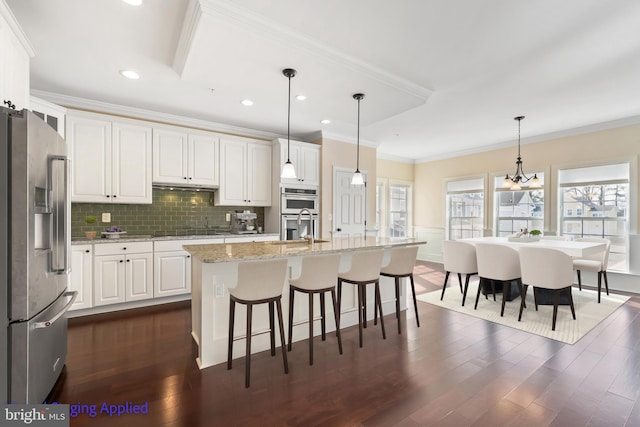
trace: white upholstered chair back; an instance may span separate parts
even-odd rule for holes
[[[302,259],[301,274],[298,278],[290,280],[290,284],[302,289],[315,290],[326,289],[335,286],[337,277],[340,260],[340,253],[331,253],[333,254],[307,256]]]
[[[532,247],[522,247],[519,251],[520,266],[521,270],[523,284],[538,287],[550,289],[562,289],[572,286],[573,282],[573,264],[570,256],[556,249]]]
[[[476,255],[476,250],[475,246],[469,243],[449,240],[445,240],[443,243],[443,253],[444,267],[445,271],[464,274],[470,274],[478,272],[478,265]]]
[[[238,283],[235,288],[229,289],[229,293],[237,299],[247,301],[258,301],[276,297],[282,294],[285,282],[287,266],[287,259],[274,259],[276,260],[254,261],[246,261],[238,263]]]
[[[601,270],[603,271],[607,269],[608,260],[610,251],[611,241],[605,238],[590,237],[588,238],[579,238],[574,240],[581,242],[600,243],[605,243],[605,249],[602,251],[596,254],[582,258],[583,259],[597,261],[601,263]]]
[[[416,260],[418,250],[418,246],[407,246],[403,247],[395,247],[390,250],[390,262],[382,268],[380,272],[393,275],[407,275],[413,272]]]
[[[482,278],[503,281],[515,280],[521,277],[520,268],[520,263],[517,251],[509,247],[501,245],[485,243],[478,243],[476,246],[476,251],[478,267],[478,275]]]
[[[348,281],[365,282],[374,282],[378,280],[384,253],[384,249],[377,249],[375,250],[357,251],[353,252],[350,269],[348,271],[339,273],[339,277]]]

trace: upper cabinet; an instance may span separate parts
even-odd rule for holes
[[[29,97],[30,87],[29,83],[30,63],[30,58],[34,56],[34,51],[15,18],[5,1],[0,1],[0,106],[7,107],[11,106],[18,110],[29,108]]]
[[[152,129],[144,121],[117,119],[103,115],[70,110],[67,116],[66,127],[67,141],[72,161],[72,202],[123,203],[150,204],[152,200],[151,172],[152,168]]]
[[[179,128],[170,128],[154,128],[153,145],[153,183],[182,186],[207,187],[217,187],[219,183],[219,163],[218,159],[219,145],[218,135],[210,132],[187,132]]]
[[[296,173],[296,179],[279,178],[282,184],[302,184],[320,186],[320,146],[315,144],[306,143],[295,141],[290,141],[289,159],[294,166]],[[274,145],[279,151],[279,174],[283,166],[287,160],[288,155],[287,150],[287,141],[283,139],[277,139]]]
[[[55,130],[65,139],[65,122],[66,108],[62,107],[39,98],[33,97],[30,98],[30,109],[35,114],[41,118]]]
[[[220,139],[220,187],[214,196],[214,201],[217,205],[226,206],[271,206],[271,162],[272,150],[271,145],[255,141],[229,137]]]

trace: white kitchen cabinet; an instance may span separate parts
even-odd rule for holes
[[[306,143],[297,141],[290,141],[290,149],[289,158],[295,169],[296,175],[296,179],[280,178],[281,184],[300,184],[320,186],[320,146],[315,144]],[[278,139],[275,144],[279,151],[279,168],[278,173],[282,172],[282,168],[287,160],[287,141],[283,139]]]
[[[154,242],[154,298],[174,295],[189,294],[191,291],[191,255],[182,249],[183,245],[196,244],[205,244],[224,243],[224,238],[214,238],[210,239],[177,240]]]
[[[130,120],[112,120],[109,116],[71,111],[67,116],[66,131],[72,166],[72,202],[147,204],[152,203],[151,168],[152,164],[151,149],[152,145],[151,138],[152,134],[151,127],[140,121]]]
[[[75,302],[69,310],[87,309],[93,306],[92,300],[93,278],[92,272],[93,260],[92,245],[74,245],[71,249],[71,271],[68,282],[68,290],[78,292]]]
[[[220,187],[214,196],[216,204],[222,206],[271,206],[271,145],[238,139],[220,139]]]
[[[154,128],[153,143],[153,184],[201,186],[199,187],[217,187],[219,183],[219,163],[218,159],[219,141],[218,135],[210,132],[186,132],[178,128]]]
[[[5,2],[1,0],[0,5],[0,106],[9,107],[4,102],[11,102],[18,111],[29,107],[29,98],[30,86],[29,82],[30,66],[30,58],[34,56],[34,51],[17,21]]]
[[[60,106],[36,97],[30,97],[30,110],[40,117],[64,138],[65,138],[65,122],[66,108]]]
[[[153,242],[123,242],[95,245],[94,253],[94,306],[98,306],[153,298]]]

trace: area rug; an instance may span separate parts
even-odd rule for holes
[[[572,292],[577,320],[573,320],[569,306],[559,306],[556,327],[556,331],[551,331],[553,306],[540,305],[536,313],[534,304],[532,289],[528,290],[526,300],[527,307],[523,312],[522,321],[518,322],[518,315],[520,304],[520,297],[506,303],[504,317],[500,316],[502,293],[497,294],[495,303],[491,295],[487,301],[482,293],[476,311],[474,306],[478,283],[477,279],[470,283],[468,292],[464,307],[460,306],[463,298],[456,280],[450,280],[442,302],[440,300],[441,290],[418,295],[417,299],[424,302],[534,334],[570,344],[575,343],[598,324],[626,302],[630,297],[619,295],[602,293],[600,305],[597,301],[597,292],[589,290],[579,290],[575,287]]]

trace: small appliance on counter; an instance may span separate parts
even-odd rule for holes
[[[256,224],[257,214],[246,210],[244,211],[237,211],[231,212],[231,220],[230,233],[235,234],[257,234],[257,229]]]

